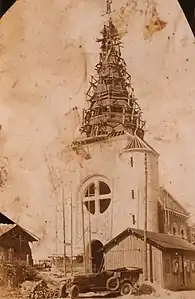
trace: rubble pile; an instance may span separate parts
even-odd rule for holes
[[[11,288],[0,287],[0,299],[12,299],[10,298],[19,299],[24,299],[20,297],[22,296],[21,295],[19,291],[17,290],[9,289]]]
[[[175,293],[168,290],[162,288],[160,285],[149,282],[145,282],[141,284],[140,285],[139,290],[133,295],[129,296],[129,295],[124,296],[125,298],[123,299],[137,298],[141,299],[158,298],[166,299],[168,298],[179,299],[183,299],[185,298],[175,297],[174,296]],[[195,298],[195,297],[194,295],[193,299]],[[180,294],[180,291],[179,293],[176,294]],[[195,295],[195,293],[193,294]]]
[[[123,299],[150,299],[154,298],[165,299],[169,298],[172,299],[194,299],[195,297],[195,290],[193,291],[179,291],[175,292],[173,291],[167,290],[163,288],[159,285],[155,283],[145,282],[144,283],[140,285],[140,289],[138,294],[133,295],[129,295],[123,296]]]
[[[22,284],[21,288],[21,292],[22,298],[35,299],[43,299],[58,298],[58,289],[56,285],[51,283],[52,282],[46,282],[45,280],[41,280],[37,282],[35,282],[27,281]]]
[[[144,282],[146,283],[142,283],[139,288],[138,294],[141,295],[149,295],[154,294],[156,293],[156,289],[154,285],[148,282]]]

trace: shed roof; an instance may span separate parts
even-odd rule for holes
[[[161,250],[171,249],[187,251],[191,251],[195,252],[195,246],[187,241],[181,238],[176,236],[159,233],[148,231],[147,234],[147,242],[157,248]],[[108,252],[110,250],[115,246],[125,239],[130,235],[133,235],[140,239],[144,240],[144,231],[139,229],[129,228],[125,230],[103,246],[103,250],[104,252]]]
[[[15,224],[15,222],[9,218],[4,214],[0,212],[0,223],[3,224]]]
[[[0,212],[0,237],[12,229],[16,227],[17,227],[26,235],[27,239],[29,242],[33,242],[38,241],[38,238],[33,234],[26,229],[25,229],[11,219],[7,216],[4,213]]]
[[[0,224],[0,237],[5,234],[17,225],[15,224]]]
[[[20,232],[21,230],[26,237],[29,242],[34,242],[39,240],[32,234],[30,233],[29,232],[18,225],[16,224],[4,224],[0,223],[0,238],[4,235],[11,231],[12,229],[17,228],[18,228]]]

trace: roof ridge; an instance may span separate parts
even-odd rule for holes
[[[152,231],[148,231],[147,234],[147,240],[154,246],[167,249],[172,248],[193,251],[195,251],[195,247],[193,244],[186,240],[181,238],[181,237]],[[140,237],[138,238],[143,239],[144,235],[144,231],[143,229],[139,229],[128,227],[119,234],[112,239],[103,246],[103,250],[108,250],[114,246],[119,242],[120,242],[124,239],[130,235],[134,235]]]
[[[175,198],[164,186],[160,186],[160,189],[168,194],[171,198],[180,208],[184,210],[186,214],[190,214],[189,213],[186,208],[187,207],[185,207],[176,199]]]
[[[4,229],[4,231],[0,231],[0,237],[4,235],[10,231],[18,225],[16,224],[6,224],[0,223],[1,230]]]
[[[19,225],[16,225],[23,230],[33,238],[37,240],[35,241],[39,241],[39,238],[34,234],[29,231],[30,230],[25,229]]]

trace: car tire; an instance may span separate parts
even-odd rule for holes
[[[60,289],[59,293],[59,297],[62,298],[67,298],[68,296],[68,294],[67,289],[65,284],[63,284]]]
[[[72,298],[78,298],[79,294],[79,287],[77,285],[73,285],[70,289],[70,293],[69,291],[70,294],[70,298],[74,299]]]
[[[111,277],[107,280],[106,285],[107,290],[112,291],[117,291],[119,289],[120,285],[119,279],[116,277]]]
[[[133,288],[130,282],[126,282],[122,283],[122,284],[120,288],[120,295],[122,296],[132,294],[133,290]]]

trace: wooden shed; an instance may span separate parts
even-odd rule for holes
[[[31,249],[29,243],[35,242],[39,240],[32,234],[25,229],[20,226],[6,216],[4,214],[0,213],[0,261],[11,261],[14,259],[26,261],[27,263],[31,264],[33,263]]]
[[[195,289],[195,246],[182,238],[176,236],[152,232],[147,232],[148,262],[148,276],[150,281],[160,284],[164,288],[172,290]],[[103,246],[105,267],[107,269],[119,267],[129,267],[133,266],[144,267],[144,231],[132,228],[128,228],[113,239]],[[143,281],[143,274],[140,280]]]

